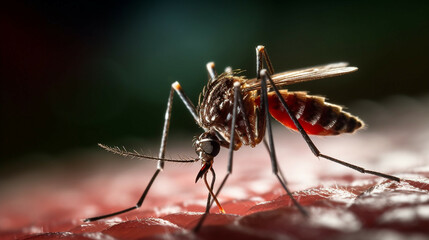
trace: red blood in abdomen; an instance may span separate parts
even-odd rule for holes
[[[269,111],[274,118],[283,125],[293,130],[297,131],[297,128],[282,105],[278,98],[275,94],[270,94],[269,92],[268,97]],[[324,127],[318,124],[311,125],[313,124],[307,122],[301,118],[297,120],[305,130],[307,134],[312,135],[332,135],[333,131],[325,129]],[[296,115],[295,109],[299,108],[293,99],[294,95],[287,94],[287,92],[281,93],[291,111]],[[260,105],[260,97],[255,99],[255,104]]]

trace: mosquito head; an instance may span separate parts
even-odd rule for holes
[[[215,156],[217,156],[220,150],[220,144],[217,138],[213,133],[209,132],[206,132],[202,134],[194,141],[194,144],[195,150],[198,156],[199,160],[201,160],[202,166],[202,167],[198,174],[196,178],[196,182],[205,174],[210,170],[213,163],[213,160]]]
[[[194,144],[195,150],[199,157],[199,158],[202,162],[209,161],[215,157],[216,156],[217,156],[220,150],[220,145],[218,140],[216,136],[210,132],[206,132],[202,134],[194,141]]]

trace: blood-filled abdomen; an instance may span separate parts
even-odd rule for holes
[[[286,102],[288,106],[308,135],[337,135],[343,133],[352,133],[364,126],[364,123],[359,118],[354,116],[347,112],[343,111],[340,106],[324,102],[324,97],[307,95],[307,92],[289,92],[286,90],[280,90],[281,95]],[[272,116],[278,121],[290,129],[297,130],[297,128],[282,105],[275,92],[269,92],[268,94],[269,110]],[[260,99],[258,98],[256,102],[258,105]]]

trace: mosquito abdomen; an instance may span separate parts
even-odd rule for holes
[[[313,135],[337,135],[343,133],[352,133],[364,126],[364,124],[358,117],[354,116],[347,112],[343,111],[340,106],[324,102],[324,97],[307,95],[307,92],[289,92],[286,90],[281,90],[280,92],[283,98],[292,112],[298,120],[306,132]],[[285,126],[294,130],[298,130],[297,129],[276,95],[275,92],[268,92],[269,107],[269,111],[274,118]]]

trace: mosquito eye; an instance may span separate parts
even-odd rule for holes
[[[220,150],[220,146],[218,142],[214,141],[204,141],[206,142],[201,142],[200,148],[207,154],[213,156],[217,156]]]

